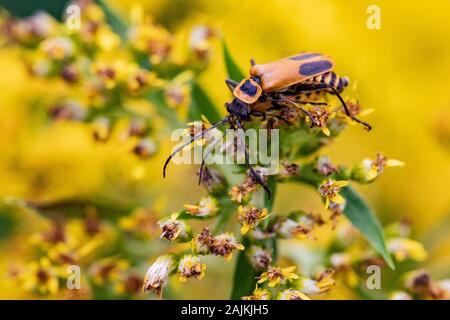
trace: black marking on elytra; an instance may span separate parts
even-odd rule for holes
[[[328,71],[332,68],[332,64],[330,61],[326,60],[321,60],[319,61],[315,61],[306,63],[301,65],[299,69],[299,72],[301,75],[308,76],[316,75],[320,73]]]
[[[255,96],[257,92],[258,91],[256,86],[253,85],[250,81],[251,80],[246,80],[240,88],[241,91],[249,96]]]
[[[312,58],[317,56],[321,56],[321,54],[317,53],[306,53],[304,54],[300,54],[296,56],[290,57],[289,60],[291,60],[298,61],[307,59]]]

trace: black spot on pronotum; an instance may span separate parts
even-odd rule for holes
[[[328,71],[332,68],[332,64],[330,61],[326,60],[323,60],[319,61],[315,61],[303,64],[300,66],[299,71],[300,74],[306,76],[311,76],[319,74]]]
[[[289,58],[289,60],[291,60],[298,61],[307,59],[318,56],[321,56],[321,54],[317,53],[303,53],[305,54],[300,54]]]
[[[251,80],[246,80],[240,88],[240,89],[243,93],[248,95],[249,96],[255,96],[257,92],[258,91],[256,86],[253,85],[250,81]]]

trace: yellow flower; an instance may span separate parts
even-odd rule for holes
[[[217,212],[219,208],[218,209],[217,201],[215,198],[211,197],[204,197],[199,201],[198,205],[185,204],[183,205],[185,208],[187,213],[188,213],[195,216],[203,217],[210,216],[214,216]]]
[[[95,140],[99,142],[105,142],[110,138],[111,134],[111,127],[109,119],[105,117],[101,117],[97,119],[92,123],[92,129],[93,135]]]
[[[377,153],[375,160],[369,159],[365,159],[359,164],[354,167],[352,171],[352,176],[356,181],[364,183],[370,182],[372,181],[381,175],[386,167],[402,167],[406,164],[400,160],[390,159],[386,158],[382,153]]]
[[[34,261],[30,263],[27,267],[25,272],[20,278],[22,284],[25,290],[30,290],[37,289],[40,293],[45,294],[56,294],[59,289],[59,282],[58,278],[61,273],[57,267],[53,266],[48,258],[43,257],[38,261]]]
[[[49,249],[48,254],[49,258],[55,262],[63,265],[67,265],[76,264],[76,263],[78,259],[76,252],[76,251],[70,249],[66,244],[62,243],[59,243]]]
[[[209,248],[211,245],[214,239],[213,235],[211,233],[210,229],[206,227],[204,227],[200,233],[194,236],[191,242],[192,250],[193,252],[197,254],[206,255],[210,253],[210,249]]]
[[[403,261],[408,258],[417,261],[424,261],[427,257],[427,253],[422,243],[407,238],[397,237],[398,238],[389,239],[387,245],[389,252],[393,254],[398,261]]]
[[[329,120],[333,119],[336,115],[336,112],[330,110],[331,106],[327,105],[328,106],[310,106],[309,111],[310,117],[306,117],[306,121],[310,126],[311,127],[318,127],[321,129],[322,133],[326,135],[326,136],[330,136],[330,131],[327,126]]]
[[[286,268],[282,268],[274,266],[271,266],[267,271],[261,274],[257,283],[261,283],[268,282],[269,287],[274,287],[279,284],[283,284],[289,281],[294,280],[299,278],[299,276],[293,272],[296,268],[296,266],[291,266]]]
[[[240,231],[243,236],[251,229],[255,228],[259,222],[265,219],[269,216],[268,212],[266,208],[259,210],[254,206],[249,205],[244,207],[239,205],[238,211],[239,215],[238,217],[238,221],[242,226]]]
[[[180,279],[183,282],[190,278],[202,279],[205,274],[206,265],[201,263],[200,258],[196,256],[190,255],[185,255],[180,259],[178,267],[178,271]]]
[[[325,209],[329,209],[328,208],[331,202],[338,204],[342,204],[345,202],[345,198],[342,197],[339,193],[340,190],[344,187],[348,185],[348,181],[334,181],[330,179],[325,181],[320,185],[319,190],[320,194],[325,197]]]
[[[256,287],[251,296],[244,296],[240,299],[245,300],[269,300],[271,299],[271,295],[270,291],[266,289],[260,288],[256,285]]]
[[[277,297],[277,300],[311,300],[307,295],[302,292],[298,290],[291,289],[287,289],[279,293]]]
[[[308,278],[306,277],[302,277],[300,290],[305,293],[310,295],[314,295],[323,293],[329,291],[336,284],[333,278],[334,270],[332,269],[328,269],[322,273],[315,279]]]
[[[188,127],[183,132],[184,137],[184,141],[187,141],[201,132],[208,129],[212,126],[206,117],[202,115],[202,121],[196,121],[188,123]],[[188,145],[183,150],[188,150],[195,146],[204,146],[209,144],[219,139],[222,135],[219,129],[216,128],[211,130],[206,133],[200,138],[195,141],[195,142]]]
[[[149,19],[136,19],[135,24],[130,27],[128,35],[130,43],[135,50],[142,53],[148,54],[150,63],[154,64],[158,64],[167,57],[172,46],[172,36],[167,30],[162,27],[156,25]]]
[[[233,185],[229,193],[231,200],[236,202],[241,203],[244,197],[245,197],[250,193],[258,189],[259,184],[251,172],[248,169],[246,177],[244,181],[241,185]],[[262,168],[255,168],[256,173],[260,176],[263,181],[267,180]]]
[[[145,208],[138,208],[129,215],[120,218],[119,222],[119,226],[124,230],[128,232],[132,232],[136,234],[145,238],[149,238],[157,234],[158,228],[156,218],[156,212]]]
[[[110,51],[117,48],[120,44],[120,37],[111,30],[109,26],[105,25],[101,25],[96,31],[95,36],[95,43],[99,49],[106,51]]]
[[[360,117],[364,117],[376,111],[372,108],[367,109],[363,109],[358,101],[348,100],[347,99],[346,104],[350,115],[356,117],[356,116]],[[356,125],[358,123],[344,113],[339,114],[341,122],[342,121],[348,123],[352,125]]]
[[[236,242],[236,239],[232,233],[225,233],[214,237],[212,241],[209,246],[209,250],[211,254],[223,256],[227,262],[232,259],[232,255],[234,250],[238,250],[242,251],[246,248],[241,244]]]
[[[41,49],[50,59],[55,60],[64,60],[70,58],[74,53],[74,49],[73,44],[71,39],[67,37],[56,37],[47,39],[41,43]]]
[[[132,273],[121,279],[115,286],[115,292],[121,295],[125,294],[134,296],[138,296],[141,292],[144,281],[144,280],[140,275],[133,273]]]
[[[128,261],[123,259],[118,259],[114,257],[106,258],[95,263],[92,267],[91,271],[93,275],[93,279],[94,283],[98,285],[102,285],[108,282],[113,282],[119,279],[123,272],[128,269],[129,265]]]
[[[348,285],[353,288],[357,286],[359,281],[357,275],[353,269],[352,264],[353,263],[351,255],[348,253],[335,253],[330,256],[331,265],[336,272],[343,275],[344,281]]]

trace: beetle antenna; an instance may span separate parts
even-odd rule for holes
[[[213,143],[209,148],[203,157],[199,172],[199,179],[198,183],[200,186],[202,179],[204,166],[207,159],[211,153],[215,148],[216,145],[222,140],[223,136],[222,137]]]
[[[236,87],[238,84],[239,83],[234,80],[230,79],[226,79],[225,82],[230,91],[233,92]]]
[[[254,169],[249,160],[249,152],[247,147],[245,143],[245,139],[243,139],[241,135],[240,137],[241,141],[242,142],[244,146],[245,158],[246,165],[248,166],[251,173],[253,177],[264,189],[267,193],[269,201],[271,198],[271,192],[267,186],[261,178],[261,177]],[[245,129],[239,120],[237,120],[237,124],[239,129],[245,130]]]
[[[256,63],[253,57],[252,59],[251,57],[250,62],[251,66],[255,66],[256,64]]]
[[[220,121],[215,124],[209,128],[206,129],[193,136],[189,141],[176,148],[165,161],[163,169],[163,176],[165,179],[166,173],[166,169],[169,163],[173,157],[175,155],[187,146],[189,145],[196,140],[204,136],[204,134],[211,130],[216,128],[221,125],[229,122],[229,117],[225,117]]]
[[[355,121],[361,124],[365,127],[366,130],[370,131],[372,128],[369,124],[359,119],[352,115],[351,115],[345,102],[337,90],[333,86],[326,83],[325,84],[326,86],[331,89],[336,96],[337,96],[341,103],[344,108],[346,115]]]

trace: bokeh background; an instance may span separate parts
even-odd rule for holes
[[[375,209],[380,220],[385,224],[407,217],[411,219],[414,237],[423,242],[430,256],[425,265],[438,278],[450,277],[450,58],[450,27],[448,23],[450,4],[446,1],[409,2],[372,0],[337,1],[315,0],[216,0],[154,0],[138,1],[157,22],[174,32],[187,29],[198,24],[208,24],[221,32],[241,69],[247,70],[251,56],[258,62],[266,62],[303,51],[315,51],[327,53],[335,59],[337,72],[358,81],[358,96],[362,106],[377,110],[366,119],[375,129],[369,133],[356,126],[352,127],[324,151],[337,163],[351,165],[380,151],[407,164],[404,168],[388,172],[374,184],[359,188]],[[183,203],[195,203],[204,192],[196,183],[195,166],[171,166],[168,179],[163,180],[161,172],[163,161],[173,144],[168,139],[161,144],[161,150],[151,159],[143,161],[128,152],[123,143],[96,144],[83,125],[68,123],[49,124],[43,110],[35,106],[29,98],[64,95],[64,86],[56,82],[51,85],[37,81],[27,73],[16,48],[1,48],[0,56],[0,197],[14,197],[39,202],[61,202],[79,199],[119,211],[134,206],[154,207],[166,214],[179,209]],[[207,298],[226,298],[229,290],[232,264],[210,268],[204,281],[185,284],[176,297]],[[22,226],[37,223],[33,218],[25,219],[12,229],[8,227],[9,220],[0,221],[0,273],[5,272],[9,263],[27,254],[25,236],[21,232]],[[200,82],[219,109],[230,97],[223,83],[226,74],[219,42],[214,44],[210,66],[200,77]],[[316,212],[323,210],[320,200],[310,189],[287,185],[279,190],[275,205],[275,211],[288,211],[299,207]],[[370,30],[366,27],[367,7],[374,4],[381,8],[381,30]],[[0,281],[0,298],[27,297],[6,281]],[[131,2],[116,0],[107,2],[125,17],[130,9]],[[327,237],[329,230],[319,237]],[[337,297],[346,297],[344,292]]]

